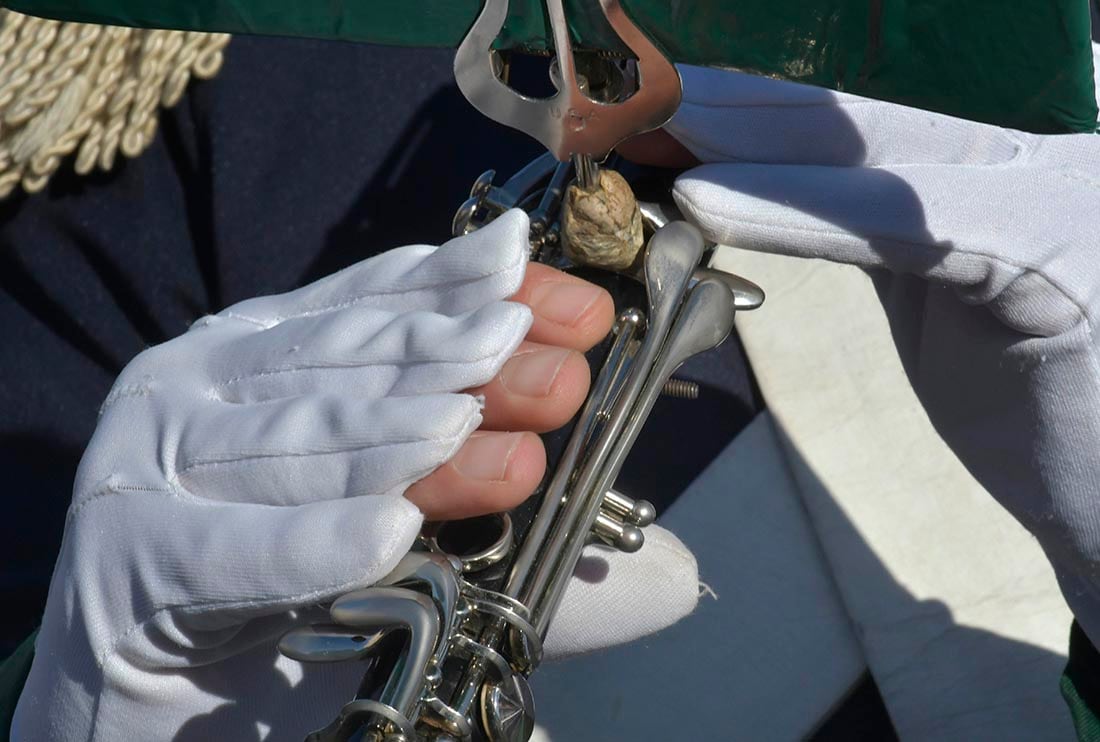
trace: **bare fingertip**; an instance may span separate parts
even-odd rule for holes
[[[546,468],[546,454],[544,445],[538,435],[530,432],[520,433],[520,441],[509,462],[505,478],[516,485],[518,499],[515,504],[518,504],[532,494],[542,478]]]

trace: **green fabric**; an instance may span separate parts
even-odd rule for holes
[[[1092,644],[1075,620],[1071,629],[1068,661],[1060,682],[1060,687],[1063,697],[1069,706],[1078,739],[1082,742],[1100,742],[1100,654]]]
[[[0,742],[10,742],[10,730],[16,704],[29,673],[34,653],[34,642],[38,632],[34,632],[18,646],[13,654],[0,664]]]
[[[675,61],[710,66],[729,66],[1035,132],[1093,131],[1098,115],[1093,87],[1088,0],[826,0],[741,0],[719,3],[670,0],[622,0],[629,14]],[[356,2],[304,0],[12,0],[4,4],[21,12],[64,19],[137,26],[328,38],[411,46],[457,46],[479,11],[481,0],[360,0]],[[550,36],[542,0],[512,0],[508,22],[499,40],[500,48],[547,50]],[[580,47],[622,48],[593,0],[565,0],[566,12]]]

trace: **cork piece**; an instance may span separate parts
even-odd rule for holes
[[[625,270],[633,264],[644,243],[643,224],[636,198],[626,180],[616,171],[601,168],[599,172],[598,187],[588,192],[574,184],[568,188],[562,211],[562,235],[565,254],[578,264],[614,270]]]

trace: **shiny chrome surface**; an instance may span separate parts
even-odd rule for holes
[[[586,190],[592,190],[597,186],[599,175],[599,168],[597,163],[590,154],[574,154],[572,159],[576,175],[576,179],[577,185]]]
[[[638,206],[645,225],[653,232],[674,221],[680,221],[684,219],[679,209],[674,203],[639,201]]]
[[[545,601],[549,599],[556,605],[558,599],[547,596],[552,584],[564,580],[560,575],[562,563],[572,551],[583,549],[607,487],[595,491],[595,481],[628,421],[671,326],[672,317],[694,269],[702,255],[702,240],[676,239],[675,226],[672,233],[658,232],[651,241],[645,256],[646,274],[650,308],[649,323],[640,345],[626,370],[626,376],[599,437],[587,446],[586,459],[575,475],[561,513],[542,548],[543,556],[515,594],[533,608],[536,628],[544,635],[550,619]]]
[[[502,561],[512,552],[514,544],[513,527],[510,515],[505,513],[491,515],[499,523],[499,534],[495,540],[484,548],[476,552],[450,557],[458,560],[461,572],[478,572]],[[442,523],[427,531],[422,538],[433,553],[448,556],[439,543],[439,534],[444,529],[453,527],[457,524]]]
[[[282,637],[278,645],[279,651],[286,656],[301,662],[338,662],[363,658],[378,645],[381,640],[389,634],[390,628],[367,632],[360,629],[336,624],[318,624],[292,630]]]
[[[663,126],[677,109],[681,98],[681,82],[676,69],[628,18],[617,0],[598,0],[608,23],[637,58],[638,90],[627,99],[612,103],[599,102],[585,95],[578,75],[562,0],[547,0],[546,5],[553,34],[560,90],[548,99],[534,99],[521,94],[506,85],[499,77],[500,64],[491,47],[504,25],[508,12],[509,0],[487,0],[482,11],[457,51],[454,66],[455,78],[461,91],[474,107],[493,120],[525,132],[540,142],[562,162],[577,154],[589,155],[598,163],[624,138]]]
[[[531,213],[532,229],[538,223],[544,231],[556,213],[569,178],[572,174],[570,166],[557,161],[551,153],[546,153],[528,164],[500,187],[493,185],[496,173],[492,169],[481,174],[471,189],[469,198],[460,206],[452,220],[452,236],[461,236],[477,229],[511,208],[524,207],[529,200],[539,199],[539,209]],[[556,187],[544,187],[547,181],[556,179]]]
[[[317,742],[358,739],[379,742],[523,742],[534,726],[534,702],[526,679],[542,661],[542,644],[585,545],[596,544],[630,553],[644,546],[644,529],[656,518],[655,507],[611,488],[657,397],[667,390],[670,376],[683,361],[720,343],[731,330],[735,310],[759,307],[764,292],[741,277],[702,267],[707,247],[699,231],[685,222],[666,219],[678,212],[643,204],[651,234],[643,260],[647,310],[627,307],[617,315],[608,352],[537,508],[526,528],[513,526],[510,516],[499,516],[499,534],[458,521],[441,528],[467,528],[456,541],[444,537],[439,525],[425,526],[419,551],[409,553],[379,585],[341,597],[330,609],[332,623],[290,631],[279,645],[285,654],[305,662],[363,661],[377,665],[381,648],[399,651],[388,674],[363,685],[381,689],[347,703],[335,721],[309,738]],[[498,188],[493,171],[481,174],[456,219],[456,227],[469,232],[516,205],[531,211],[533,255],[558,266],[562,257],[553,253],[562,193],[575,168],[544,154]],[[443,544],[470,550],[462,556],[444,554]]]
[[[634,553],[641,549],[644,544],[644,535],[641,529],[635,526],[625,523],[614,516],[602,511],[598,511],[592,526],[590,542],[597,541],[626,553]]]
[[[611,486],[664,384],[675,369],[691,356],[715,346],[727,337],[733,326],[733,298],[723,284],[711,281],[702,281],[692,289],[681,310],[679,305],[694,268],[702,254],[702,239],[695,227],[679,222],[668,225],[653,236],[646,255],[646,275],[653,320],[636,362],[639,370],[628,382],[616,404],[615,412],[577,477],[572,497],[562,522],[552,537],[551,548],[558,560],[554,566],[541,569],[537,576],[538,595],[528,594],[536,628],[545,635],[599,512],[604,493]]]
[[[734,296],[737,311],[751,311],[761,306],[765,300],[765,293],[762,288],[749,280],[735,274],[709,267],[699,266],[694,273],[695,280],[714,278],[725,282]],[[649,229],[656,231],[670,223],[684,219],[676,204],[639,201],[639,209],[644,222]]]
[[[483,727],[490,742],[526,742],[534,732],[535,716],[534,698],[527,680],[521,675],[513,675],[503,681],[487,683],[483,688],[483,696],[481,702]]]
[[[391,652],[389,674],[363,681],[358,697],[346,704],[335,721],[309,738],[318,742],[357,739],[380,742],[524,742],[534,729],[534,703],[526,678],[542,661],[542,643],[585,546],[592,543],[630,553],[644,547],[644,530],[655,518],[654,506],[611,489],[629,450],[673,371],[689,356],[718,344],[730,331],[735,308],[755,308],[764,294],[749,282],[700,267],[706,247],[698,230],[680,220],[674,206],[640,204],[649,237],[643,263],[647,308],[620,307],[608,352],[530,523],[515,529],[509,516],[500,518],[500,534],[490,542],[476,525],[448,524],[442,528],[465,528],[470,539],[449,540],[427,526],[420,539],[423,550],[409,554],[380,585],[343,596],[331,607],[332,624],[293,630],[279,644],[287,655],[303,661],[353,661],[366,658],[371,669]],[[480,174],[452,221],[454,236],[475,231],[513,207],[530,212],[532,259],[561,267],[567,263],[560,246],[560,210],[570,181],[586,189],[600,188],[599,165],[620,140],[665,124],[679,105],[682,86],[676,69],[627,17],[617,0],[596,0],[611,27],[637,58],[621,64],[595,52],[574,55],[562,0],[546,0],[556,53],[550,71],[557,93],[543,100],[526,97],[506,85],[508,61],[490,48],[508,15],[508,0],[488,0],[455,56],[455,79],[467,99],[486,116],[530,134],[550,150],[497,187],[492,169]],[[447,543],[469,552],[459,557],[442,553]]]
[[[717,269],[706,267],[700,267],[695,271],[694,276],[697,280],[716,280],[725,285],[731,293],[734,301],[734,306],[737,311],[750,311],[758,308],[765,302],[765,293],[758,285],[740,276]]]
[[[543,558],[547,540],[566,499],[566,493],[587,443],[605,413],[609,410],[614,391],[629,369],[628,352],[644,322],[641,312],[635,309],[628,309],[620,314],[614,326],[615,339],[584,407],[558,467],[555,472],[525,539],[515,558],[504,592],[514,598],[525,594],[525,586],[533,569]]]
[[[414,718],[416,709],[422,695],[432,655],[439,643],[441,618],[438,606],[431,598],[414,590],[396,587],[374,587],[342,596],[333,605],[330,612],[335,623],[369,630],[398,629],[407,633],[408,641],[403,649],[399,662],[403,672],[391,675],[380,696],[381,703],[394,709],[406,719]]]
[[[360,699],[346,703],[335,720],[324,728],[307,735],[305,742],[344,742],[351,739],[365,728],[363,742],[413,742],[416,738],[415,729],[401,713],[392,707],[376,701]],[[384,732],[369,728],[376,726],[379,721],[383,721],[396,730]]]
[[[656,510],[652,504],[644,500],[636,501],[610,488],[605,494],[603,502],[604,508],[627,522],[640,527],[649,526],[656,518]]]

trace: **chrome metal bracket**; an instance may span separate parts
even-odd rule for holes
[[[681,81],[675,67],[627,16],[617,0],[598,0],[608,23],[637,58],[638,89],[625,100],[609,103],[599,102],[585,95],[579,80],[562,0],[546,0],[556,55],[558,92],[550,98],[536,99],[521,94],[504,83],[498,75],[499,64],[491,47],[504,26],[509,6],[508,0],[487,0],[482,11],[457,51],[454,68],[457,84],[471,104],[489,118],[527,133],[547,147],[559,161],[565,162],[575,155],[586,155],[599,162],[619,143],[630,136],[661,127],[674,114],[681,101]]]

